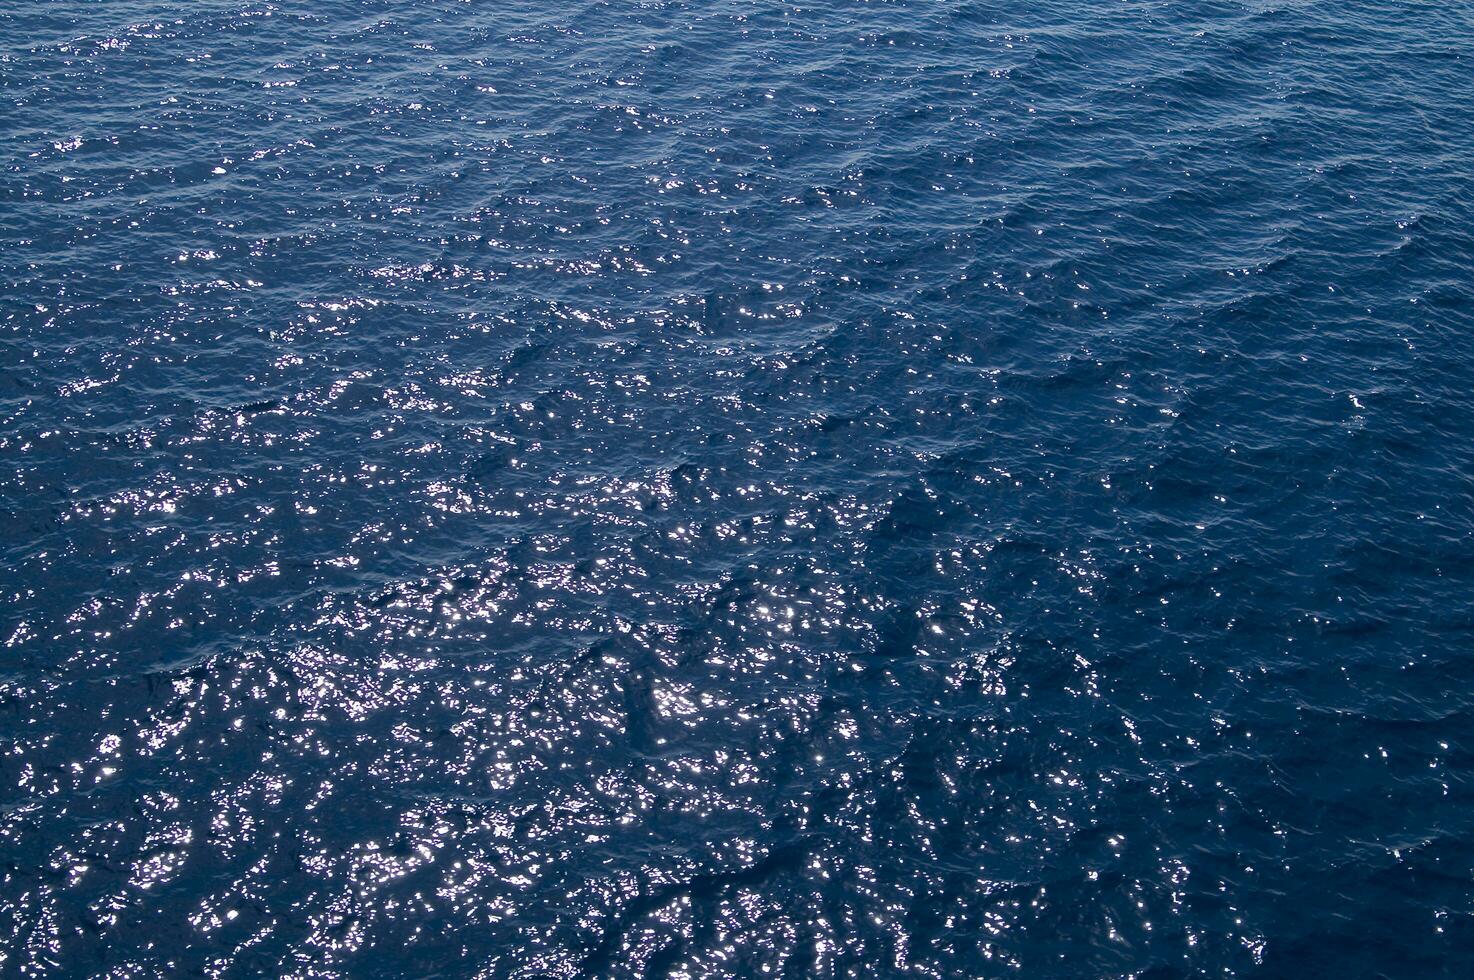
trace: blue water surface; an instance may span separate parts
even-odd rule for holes
[[[816,0],[470,0],[16,0],[0,16],[0,976],[104,978],[1469,977],[1474,969],[1474,6],[1421,0]]]

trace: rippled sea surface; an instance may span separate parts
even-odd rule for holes
[[[838,2],[203,2],[18,0],[0,22],[0,976],[53,978],[1469,976],[1474,965],[1474,8],[1460,2]]]

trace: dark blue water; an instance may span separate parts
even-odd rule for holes
[[[300,978],[1469,976],[1474,967],[1474,8],[1463,2],[575,2],[17,2],[0,24],[0,976]]]

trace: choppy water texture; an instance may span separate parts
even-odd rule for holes
[[[1474,12],[1467,3],[1033,2],[94,2],[23,0],[0,13],[0,549],[0,974],[21,977],[749,977],[1468,976],[1474,969],[1474,443]]]

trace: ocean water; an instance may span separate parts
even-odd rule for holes
[[[1464,2],[621,0],[593,2],[17,0],[0,15],[0,973],[35,978],[1465,977],[1474,972],[1474,11]]]

